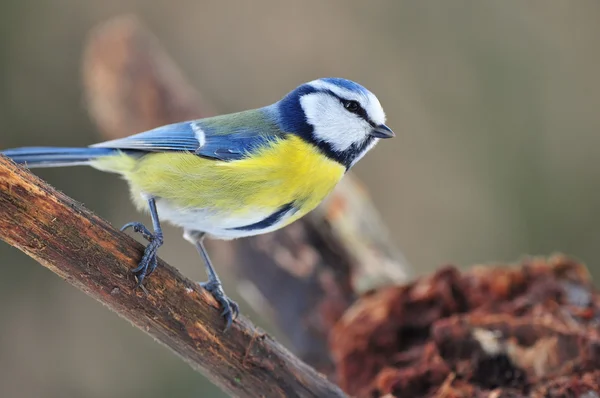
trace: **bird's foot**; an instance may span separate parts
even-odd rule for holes
[[[124,231],[129,228],[133,228],[134,232],[141,233],[142,235],[149,243],[145,249],[144,254],[137,267],[130,271],[136,276],[137,282],[135,288],[140,287],[144,279],[152,273],[157,268],[157,250],[163,243],[163,239],[162,232],[154,233],[150,232],[142,223],[136,222],[130,222],[122,227],[120,231]]]
[[[126,224],[120,229],[121,233],[129,228],[133,228],[133,231],[137,233],[141,233],[144,238],[148,241],[151,242],[154,238],[154,234],[151,232],[149,230],[145,225],[140,222],[131,222]]]
[[[223,310],[221,316],[225,318],[226,322],[226,326],[224,332],[228,330],[232,324],[233,320],[237,318],[239,314],[239,307],[237,303],[229,298],[225,293],[220,282],[218,281],[212,281],[210,280],[206,282],[199,282],[199,285],[208,291],[217,301]]]

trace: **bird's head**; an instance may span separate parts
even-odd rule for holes
[[[391,138],[395,134],[385,124],[386,117],[382,107],[376,96],[361,85],[352,81],[340,78],[323,78],[303,84],[291,92],[276,104],[278,111],[281,125],[286,132],[296,134],[320,148],[325,154],[349,168],[361,158],[382,138]]]

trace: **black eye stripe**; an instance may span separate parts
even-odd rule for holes
[[[355,114],[359,116],[373,126],[375,125],[370,119],[366,111],[360,104],[358,101],[340,99],[345,108],[350,112]],[[355,110],[351,110],[347,108],[347,103],[352,102],[357,104],[359,107]]]
[[[360,117],[370,124],[371,126],[375,127],[376,125],[369,117],[366,111],[358,101],[352,100],[348,100],[341,97],[335,93],[329,90],[325,90],[327,93],[336,98],[344,105],[346,103],[350,101],[354,101],[358,103],[359,107],[359,109],[353,113]]]

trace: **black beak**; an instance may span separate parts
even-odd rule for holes
[[[373,129],[370,133],[371,136],[384,139],[387,138],[391,138],[395,136],[395,134],[390,128],[385,125],[382,124],[373,128]]]

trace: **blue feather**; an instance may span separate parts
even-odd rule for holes
[[[322,81],[333,84],[341,88],[347,89],[347,90],[363,94],[367,94],[368,90],[361,85],[353,81],[342,78],[330,77],[328,78],[321,78]]]
[[[194,122],[182,122],[160,127],[141,133],[130,136],[120,139],[108,141],[93,145],[90,147],[107,148],[131,149],[149,152],[170,151],[188,151],[193,152],[197,150],[199,146],[199,142],[196,136],[193,126],[195,126]]]
[[[94,145],[91,147],[102,148],[123,149],[147,152],[178,151],[191,152],[203,157],[226,161],[237,160],[246,156],[255,150],[268,144],[279,138],[283,138],[284,134],[276,121],[276,117],[265,109],[261,109],[191,121],[177,123],[161,127],[121,139],[109,141]]]
[[[29,167],[53,167],[63,165],[68,165],[87,164],[89,161],[102,156],[113,154],[116,150],[105,148],[75,148],[53,147],[23,147],[2,151],[0,153],[10,158],[17,163],[21,164],[25,164]]]

